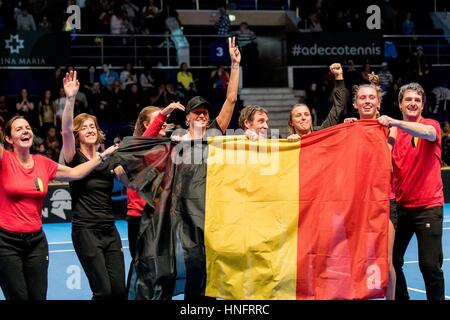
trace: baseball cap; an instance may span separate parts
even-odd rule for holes
[[[187,104],[186,109],[186,113],[188,113],[192,111],[192,110],[201,106],[202,106],[208,109],[208,111],[209,111],[211,107],[210,103],[200,96],[196,96],[189,100],[189,101]]]

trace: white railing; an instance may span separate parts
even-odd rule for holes
[[[173,35],[168,33],[163,35],[114,35],[106,34],[102,35],[94,34],[77,34],[71,44],[71,55],[73,64],[80,65],[101,65],[104,63],[112,63],[116,65],[123,65],[129,61],[136,66],[146,66],[150,65],[154,66],[171,67],[178,66],[182,61],[178,61],[176,49],[172,41]],[[213,35],[187,35],[186,37],[189,44],[190,52],[190,65],[195,66],[212,66],[216,64],[211,61],[211,45],[215,43],[226,43],[228,37]]]

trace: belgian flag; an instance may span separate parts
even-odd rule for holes
[[[390,158],[386,129],[374,121],[359,121],[355,123],[335,126],[303,137],[301,142],[295,143],[280,139],[251,141],[242,136],[215,137],[175,144],[166,139],[150,138],[127,138],[117,155],[125,165],[135,188],[141,191],[149,203],[143,218],[138,246],[139,256],[135,265],[134,297],[140,299],[165,299],[182,292],[189,299],[205,296],[232,299],[367,299],[384,297],[387,286],[388,269],[387,242],[389,211]],[[147,174],[148,181],[138,179]]]

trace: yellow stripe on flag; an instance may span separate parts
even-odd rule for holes
[[[242,136],[210,137],[208,143],[209,147],[207,169],[204,240],[206,253],[206,273],[207,277],[206,296],[228,299],[296,299],[297,247],[297,237],[299,200],[299,144],[276,139],[253,142]]]

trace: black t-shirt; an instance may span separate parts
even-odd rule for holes
[[[218,136],[222,136],[223,134],[222,130],[219,125],[216,118],[213,121],[208,124],[206,133],[206,137]]]
[[[72,223],[73,227],[79,227],[96,228],[106,226],[110,226],[114,224],[114,216],[112,212],[112,205],[111,194],[112,196],[114,174],[111,171],[109,160],[107,160],[98,166],[87,176],[80,180],[70,182],[70,186],[72,201],[72,207],[73,219]],[[72,161],[68,166],[74,167],[89,160],[77,149]]]

